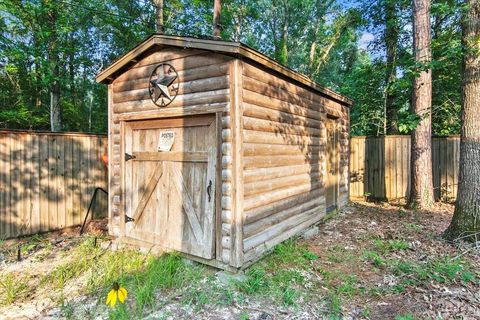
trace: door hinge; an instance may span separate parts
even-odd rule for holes
[[[136,158],[135,155],[130,154],[126,153],[125,154],[125,162],[126,162],[128,161]]]
[[[135,221],[136,220],[126,215],[125,216],[125,223],[132,222],[133,222]]]

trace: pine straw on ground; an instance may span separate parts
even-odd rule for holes
[[[438,205],[429,212],[418,212],[405,209],[401,206],[379,203],[353,203],[338,215],[319,226],[319,233],[308,239],[300,238],[277,246],[274,252],[246,270],[244,274],[232,277],[216,270],[185,261],[176,256],[157,258],[128,251],[113,253],[108,249],[101,249],[110,241],[100,235],[96,247],[92,241],[93,237],[82,238],[72,235],[53,234],[43,238],[30,238],[7,242],[0,246],[0,264],[0,318],[19,318],[22,314],[25,318],[118,319],[146,318],[159,319],[421,319],[480,319],[480,250],[470,245],[448,244],[439,237],[447,227],[454,208],[447,204]],[[104,297],[112,280],[118,281],[130,291],[126,304],[111,310],[104,305]],[[69,261],[78,260],[79,253],[85,255],[78,269],[69,268]],[[21,243],[23,261],[15,262],[15,249]],[[65,277],[60,286],[53,280],[58,275]],[[48,285],[51,280],[58,285]]]

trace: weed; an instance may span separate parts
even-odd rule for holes
[[[457,280],[467,282],[474,282],[476,279],[474,273],[470,272],[465,262],[459,259],[450,259],[446,256],[441,258],[433,259],[423,263],[419,263],[411,261],[392,261],[393,271],[395,275],[404,277],[403,285],[417,285],[432,280],[441,283],[450,283]]]
[[[237,288],[242,292],[249,294],[254,294],[259,292],[262,288],[266,287],[267,283],[266,278],[266,272],[264,268],[258,267],[253,267],[248,270],[246,274],[247,280],[236,283]]]
[[[273,254],[266,258],[266,262],[271,268],[275,268],[279,265],[286,265],[298,267],[305,268],[309,266],[311,261],[317,260],[319,258],[313,252],[309,251],[306,245],[299,244],[296,240],[288,240],[276,246],[273,251]]]
[[[27,292],[28,287],[26,283],[19,279],[14,277],[13,273],[9,273],[4,276],[0,278],[0,304],[9,305],[18,299],[22,295]]]
[[[249,320],[250,318],[248,314],[249,313],[247,313],[244,311],[242,311],[239,316],[239,320]]]
[[[114,320],[128,320],[132,318],[128,311],[128,310],[125,304],[119,304],[119,305],[109,312],[109,319]]]
[[[475,282],[475,275],[472,273],[468,271],[461,273],[461,278],[464,283],[468,283]]]
[[[415,232],[421,232],[419,231],[423,230],[423,226],[419,225],[415,223],[404,223],[404,226],[407,230]]]
[[[339,316],[341,314],[342,310],[342,306],[340,297],[332,290],[330,290],[328,296],[330,304],[330,310],[332,314],[335,318]]]
[[[62,303],[60,309],[61,316],[67,319],[73,319],[74,311],[74,309],[72,305],[68,303],[65,303],[65,301],[62,301]]]
[[[328,261],[332,262],[333,263],[339,263],[344,262],[351,261],[355,259],[355,255],[350,251],[341,246],[337,245],[330,248],[328,249],[329,253],[328,258],[327,256]]]
[[[408,216],[408,212],[402,209],[399,209],[398,211],[398,215],[400,218],[404,218]]]
[[[365,250],[362,256],[362,258],[371,262],[375,267],[379,268],[385,264],[384,260],[382,258],[377,252],[373,251]]]
[[[362,311],[361,314],[363,317],[368,318],[370,317],[371,312],[370,308],[366,306]]]
[[[399,240],[395,239],[384,241],[386,240],[376,239],[374,242],[375,247],[382,253],[386,253],[398,251],[405,250],[409,248],[409,244],[404,240]]]
[[[414,320],[414,317],[412,315],[408,314],[406,315],[402,315],[404,316],[398,315],[394,318],[396,319],[394,320]]]
[[[351,297],[356,294],[358,290],[357,290],[356,286],[357,280],[355,275],[348,275],[346,279],[338,286],[337,290],[336,290],[339,295],[345,295],[349,297]]]

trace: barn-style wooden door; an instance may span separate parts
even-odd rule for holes
[[[327,118],[326,128],[327,132],[326,165],[327,174],[326,185],[326,205],[327,213],[337,208],[338,197],[339,169],[338,131],[336,121],[335,119]]]
[[[215,200],[215,184],[217,153],[216,120],[214,115],[202,115],[200,116],[127,122],[124,126],[125,170],[125,191],[126,235],[132,238],[193,255],[209,259],[214,258]]]

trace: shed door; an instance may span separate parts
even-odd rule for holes
[[[216,150],[217,141],[215,115],[203,115],[201,116],[129,122],[125,125],[125,204],[126,220],[134,219],[126,222],[126,232],[127,236],[189,254],[209,259],[213,258],[214,250],[214,229]],[[173,144],[168,151],[168,141],[173,135]]]
[[[339,169],[338,136],[336,121],[335,119],[328,118],[326,127],[327,131],[327,152],[326,167],[327,171],[326,188],[326,204],[327,212],[337,209],[338,189],[338,177]]]

